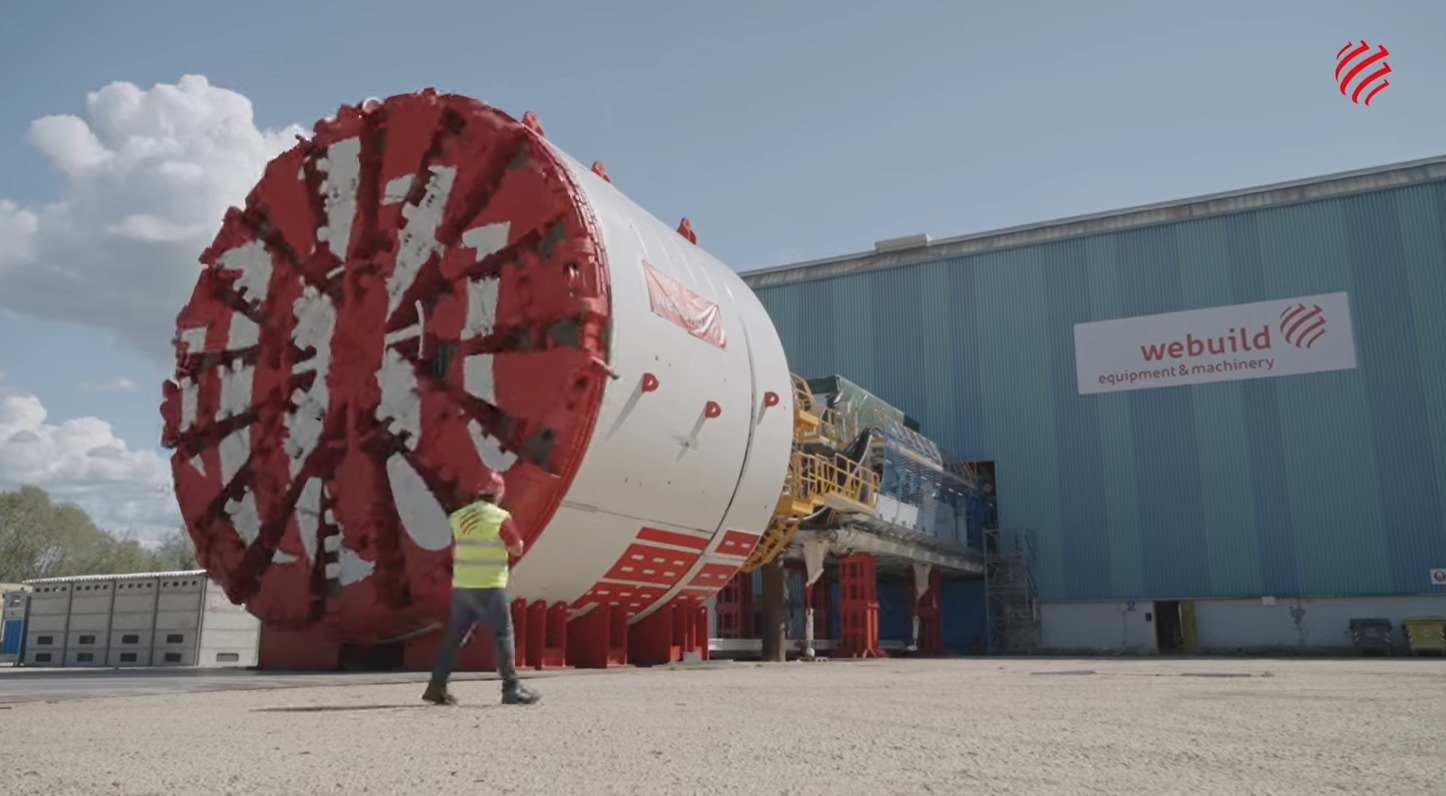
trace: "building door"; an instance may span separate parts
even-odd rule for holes
[[[1184,653],[1193,656],[1199,654],[1198,628],[1195,600],[1189,601],[1180,601],[1179,606],[1182,636],[1182,644]]]
[[[1162,654],[1177,654],[1183,652],[1184,642],[1181,619],[1180,603],[1176,601],[1155,601],[1155,622],[1158,651]]]

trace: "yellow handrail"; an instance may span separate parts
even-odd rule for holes
[[[803,411],[812,414],[814,413],[814,403],[812,394],[805,380],[798,376],[791,374],[791,378],[794,392],[795,404],[796,411]]]
[[[803,471],[804,490],[814,501],[816,506],[821,504],[827,496],[832,495],[869,509],[873,507],[879,483],[878,474],[841,454],[834,453],[831,459],[818,455],[806,455]]]
[[[757,545],[742,567],[743,572],[751,572],[771,562],[781,555],[798,530],[801,520],[827,506],[837,509],[872,510],[878,490],[880,476],[866,466],[839,453],[821,454],[804,453],[800,448],[801,438],[820,440],[837,449],[853,441],[857,424],[852,412],[843,414],[825,406],[819,411],[805,380],[793,374],[795,429],[796,435],[788,469],[775,511]]]

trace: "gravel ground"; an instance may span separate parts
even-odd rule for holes
[[[960,793],[973,789],[991,793],[1438,793],[1446,782],[1446,661],[1427,659],[1369,661],[960,659],[803,663],[565,673],[534,680],[546,699],[534,707],[500,706],[496,681],[458,682],[459,708],[421,705],[420,683],[334,686],[22,703],[0,709],[0,793],[302,793],[571,793],[575,794]]]

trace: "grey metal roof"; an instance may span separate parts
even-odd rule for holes
[[[739,273],[744,281],[755,289],[901,266],[1081,236],[1336,197],[1446,179],[1446,155],[1173,201],[1156,203],[932,241],[919,246],[870,251]]]
[[[207,574],[205,569],[196,569],[195,570],[171,571],[114,575],[89,575],[69,576],[35,579],[23,581],[24,585],[43,585],[67,583],[90,582],[111,580],[120,581],[203,576]]]

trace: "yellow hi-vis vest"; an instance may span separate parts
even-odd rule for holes
[[[457,588],[479,589],[484,588],[505,588],[508,581],[508,555],[500,535],[501,526],[510,516],[509,512],[491,503],[477,501],[454,512],[449,517],[455,543],[453,565],[453,586]]]

